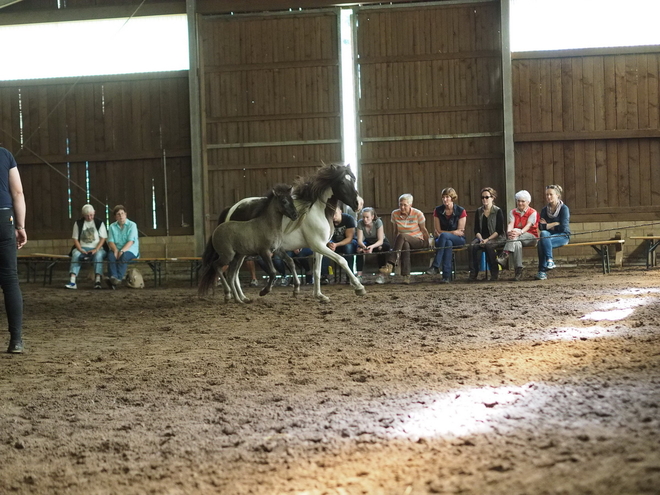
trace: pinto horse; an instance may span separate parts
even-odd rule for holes
[[[249,301],[240,290],[238,272],[246,256],[259,254],[268,266],[269,281],[259,294],[263,296],[270,292],[277,273],[272,262],[272,252],[278,249],[282,241],[282,218],[296,220],[298,215],[292,196],[292,186],[277,184],[260,203],[261,208],[254,211],[254,218],[246,222],[227,221],[217,226],[208,243],[202,259],[202,274],[199,285],[199,292],[202,296],[213,286],[219,274],[225,293],[225,301],[229,301],[232,297],[240,303]],[[229,265],[228,274],[229,284],[222,270],[224,265]]]
[[[299,217],[296,221],[283,217],[282,224],[283,238],[279,253],[293,275],[294,295],[298,295],[300,283],[297,276],[294,261],[284,252],[307,247],[315,252],[314,269],[314,297],[324,301],[330,300],[321,293],[320,278],[322,256],[326,256],[340,265],[349,277],[352,286],[358,295],[366,294],[364,287],[349,268],[345,258],[326,247],[334,229],[332,217],[339,200],[355,210],[358,210],[358,194],[355,183],[355,177],[349,167],[341,164],[328,164],[318,169],[316,173],[306,179],[300,180],[294,185],[293,197]],[[254,197],[241,200],[221,215],[219,221],[228,220],[246,220],[254,217],[254,211],[259,209],[259,205],[263,203],[264,198]]]

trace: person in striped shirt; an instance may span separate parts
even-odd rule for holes
[[[429,248],[429,234],[425,224],[426,220],[423,212],[413,207],[413,196],[410,194],[402,194],[399,198],[399,209],[395,210],[391,214],[391,221],[393,225],[395,239],[392,252],[389,255],[387,264],[379,271],[385,275],[391,273],[399,260],[401,264],[401,273],[404,283],[410,283],[411,262],[410,257],[410,250],[415,249]]]

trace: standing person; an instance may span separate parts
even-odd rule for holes
[[[384,267],[380,269],[381,274],[386,275],[390,274],[396,265],[399,258],[401,263],[401,274],[403,277],[403,283],[410,284],[411,261],[410,254],[410,249],[417,249],[428,248],[429,244],[429,234],[425,224],[426,220],[423,212],[413,207],[413,196],[410,194],[402,194],[399,198],[399,209],[395,210],[391,214],[391,221],[394,227],[394,234],[395,238],[393,250],[388,257],[388,261]]]
[[[570,241],[570,230],[569,226],[570,216],[570,212],[568,206],[564,204],[561,198],[563,190],[559,185],[547,185],[545,192],[547,204],[541,211],[541,218],[539,222],[539,239],[538,246],[539,270],[536,277],[539,281],[547,279],[547,271],[554,269],[556,266],[554,262],[552,252],[553,248],[564,246]]]
[[[22,328],[23,312],[23,300],[18,281],[17,260],[17,249],[21,249],[27,242],[27,235],[25,229],[26,206],[21,179],[14,156],[7,150],[0,147],[0,286],[2,287],[10,337],[7,353],[19,354],[23,352]]]
[[[438,274],[442,267],[442,283],[450,283],[452,272],[452,249],[454,246],[459,247],[465,245],[465,227],[467,219],[467,213],[464,208],[456,204],[458,197],[456,191],[450,187],[442,190],[441,195],[443,204],[438,206],[434,210],[434,229],[436,253],[430,268],[427,270],[427,274]]]
[[[76,280],[81,268],[80,262],[84,260],[92,260],[94,264],[95,278],[94,289],[102,289],[101,282],[103,271],[103,261],[106,256],[106,252],[105,243],[108,236],[104,222],[95,218],[95,212],[94,208],[91,204],[87,204],[82,207],[82,218],[78,219],[74,224],[72,235],[74,246],[71,253],[70,278],[70,282],[64,286],[68,289],[77,289],[77,285]]]
[[[390,250],[390,244],[384,233],[384,227],[381,219],[377,217],[374,208],[368,207],[361,211],[362,218],[357,222],[357,249],[358,253],[370,254],[377,251],[378,263],[379,268],[386,264],[386,252]],[[357,275],[361,277],[365,261],[364,256],[357,256]],[[376,279],[376,283],[382,284],[384,281],[383,275],[379,274]]]
[[[518,281],[522,280],[523,272],[523,263],[522,246],[533,246],[537,243],[539,217],[537,211],[530,207],[531,197],[530,193],[524,189],[515,194],[516,206],[509,214],[507,229],[507,239],[502,256],[498,257],[498,263],[504,267],[508,267],[509,257],[513,259],[515,267],[515,280]]]
[[[487,186],[481,190],[481,199],[482,205],[477,210],[474,223],[474,231],[475,239],[468,245],[469,261],[469,280],[477,280],[479,269],[479,257],[482,251],[485,251],[491,274],[491,280],[497,280],[499,273],[499,266],[497,262],[497,257],[495,249],[503,244],[505,237],[505,233],[504,229],[505,223],[503,210],[494,204],[497,194],[493,188]]]
[[[134,259],[139,257],[139,248],[138,231],[136,223],[128,219],[126,210],[123,205],[118,205],[113,208],[113,214],[116,221],[110,225],[109,230],[108,243],[109,247],[108,258],[108,271],[109,275],[108,284],[110,288],[115,289],[125,277],[127,269],[127,264]]]

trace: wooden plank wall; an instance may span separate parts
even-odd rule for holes
[[[413,193],[415,206],[428,214],[441,202],[440,192],[445,187],[455,187],[459,197],[458,203],[472,211],[480,205],[479,190],[487,185],[503,192],[504,180],[502,122],[501,53],[499,34],[499,2],[486,2],[477,4],[400,8],[365,9],[358,12],[357,51],[359,56],[360,84],[359,115],[360,122],[362,190],[366,205],[374,206],[379,214],[387,217],[398,204],[398,197],[403,193]],[[487,134],[479,138],[474,134]],[[432,221],[426,225],[432,229]]]
[[[276,182],[292,183],[296,177],[309,175],[324,162],[333,162],[342,160],[338,25],[336,11],[270,16],[228,16],[203,18],[200,23],[203,108],[203,127],[202,146],[205,151],[206,189],[205,207],[208,231],[213,228],[222,209],[245,197],[262,195]]]
[[[516,187],[531,191],[534,206],[543,206],[544,187],[554,182],[565,188],[564,200],[571,208],[572,220],[590,222],[617,220],[634,220],[660,218],[660,88],[660,47],[654,47],[651,53],[640,46],[640,53],[631,53],[632,48],[583,51],[559,52],[555,54],[522,54],[513,63],[514,133],[516,160]]]
[[[85,188],[88,172],[90,193],[100,201],[91,200],[100,216],[104,218],[105,205],[125,204],[131,219],[137,222],[140,229],[145,235],[187,235],[192,233],[192,220],[190,137],[187,71],[157,75],[117,76],[80,80],[49,80],[0,83],[0,142],[16,156],[26,193],[28,223],[31,237],[37,239],[66,238],[71,235],[72,221],[69,217],[68,189],[71,188],[73,218],[78,218],[81,206],[86,203],[86,192],[70,184],[69,180]],[[152,188],[155,189],[158,228],[153,229],[152,212]],[[165,172],[163,152],[166,156],[167,188],[165,192]],[[165,204],[169,207],[169,229],[166,223]]]

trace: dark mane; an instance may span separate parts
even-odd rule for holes
[[[335,183],[347,174],[353,177],[353,174],[349,167],[342,164],[329,164],[322,167],[313,175],[307,178],[300,178],[296,180],[293,194],[298,199],[308,203],[313,203],[321,197],[323,193]]]

